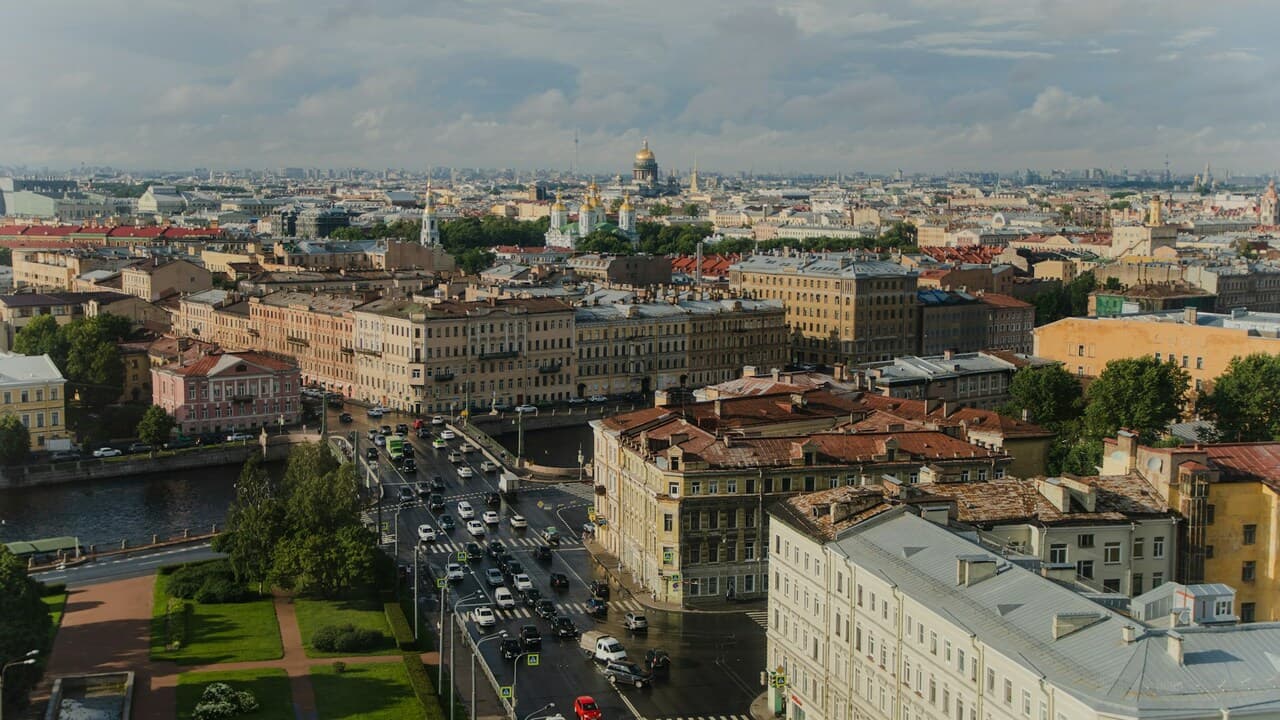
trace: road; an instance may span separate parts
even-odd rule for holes
[[[34,578],[45,583],[64,583],[71,589],[99,583],[136,577],[155,573],[159,566],[205,560],[223,556],[211,549],[207,542],[153,551],[142,551],[138,554],[102,559],[81,565],[69,567],[63,570],[53,570],[33,574]]]
[[[435,581],[470,540],[482,544],[498,539],[519,562],[543,597],[553,600],[557,612],[571,618],[580,631],[603,630],[620,639],[632,660],[641,661],[647,648],[667,649],[672,659],[670,678],[649,689],[614,688],[573,640],[552,638],[548,621],[537,618],[529,608],[495,609],[499,623],[492,629],[478,629],[468,616],[477,604],[493,605],[493,590],[485,579],[485,570],[496,566],[488,556],[466,565],[464,579],[446,586],[445,607],[455,608],[473,642],[504,631],[514,635],[525,625],[536,625],[544,637],[536,666],[530,667],[524,657],[518,670],[502,658],[498,640],[479,645],[483,659],[501,685],[514,687],[519,718],[552,702],[569,717],[575,696],[592,694],[608,717],[635,717],[650,720],[703,717],[746,718],[751,701],[759,692],[758,673],[764,665],[765,635],[757,621],[743,613],[711,614],[650,611],[614,585],[607,618],[597,620],[587,615],[588,583],[608,578],[582,544],[580,534],[592,496],[589,485],[525,485],[514,502],[488,507],[484,498],[497,490],[497,475],[481,472],[482,452],[466,453],[460,463],[449,462],[448,453],[461,447],[461,438],[449,441],[447,450],[433,450],[430,439],[418,439],[410,433],[418,472],[408,478],[394,468],[380,449],[375,471],[385,484],[383,516],[389,531],[390,548],[405,567],[413,565],[415,545],[419,546],[420,592],[424,626],[438,627],[441,596]],[[457,505],[460,501],[470,502],[478,520],[485,509],[497,511],[500,523],[486,526],[483,538],[469,536]],[[444,509],[428,511],[412,484],[420,480],[430,482],[434,475],[444,480]],[[351,425],[331,425],[335,430],[360,432],[359,452],[363,455],[370,444],[366,432],[371,425],[397,424],[399,415],[373,421],[360,414]],[[562,538],[549,563],[533,559],[544,528],[555,526]],[[651,625],[647,633],[631,634],[622,627],[622,618],[629,611],[645,613]],[[437,532],[437,541],[417,544],[417,528],[424,524]],[[569,588],[551,589],[551,572],[568,575]],[[459,667],[469,663],[469,649],[462,644],[452,652]],[[442,515],[450,515],[459,526],[451,532],[444,532],[439,522]],[[416,499],[398,503],[401,486],[412,488]],[[518,513],[526,519],[528,528],[513,528],[509,518]],[[470,466],[473,478],[460,478],[457,469]],[[438,435],[442,425],[429,428]]]

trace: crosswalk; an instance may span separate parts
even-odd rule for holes
[[[744,614],[750,619],[764,629],[768,629],[768,610],[760,610],[746,611]]]
[[[467,540],[452,540],[447,539],[431,543],[424,543],[419,546],[419,553],[428,555],[446,553],[452,554],[464,551]],[[547,544],[542,539],[531,537],[498,538],[507,549],[528,549]],[[566,536],[561,536],[559,547],[573,546],[579,544],[577,540]],[[477,542],[483,546],[489,541],[486,537],[469,542]]]
[[[531,609],[521,606],[514,608],[494,609],[494,613],[498,618],[508,620],[533,618],[535,614]],[[626,600],[610,601],[609,606],[610,612],[644,612],[644,606],[634,600]],[[578,602],[555,603],[557,611],[562,614],[588,614],[588,609],[585,603]]]
[[[591,485],[580,483],[562,483],[554,486],[556,489],[590,503],[594,504],[594,491]]]
[[[642,718],[642,720],[751,720],[751,715],[716,715],[692,715],[686,716],[658,718]]]

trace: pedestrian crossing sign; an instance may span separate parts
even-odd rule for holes
[[[509,700],[513,697],[513,688],[510,686],[503,686],[499,688],[499,694],[501,698]]]
[[[530,667],[537,667],[540,663],[540,655],[537,653],[531,653],[527,655],[527,665]]]
[[[436,578],[436,587],[441,590],[447,586],[447,580],[444,578]]]
[[[464,551],[458,551],[455,556],[456,561],[462,563],[468,563],[468,554]]]

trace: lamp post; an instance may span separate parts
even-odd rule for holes
[[[466,607],[487,604],[487,598],[473,602],[464,602],[480,594],[480,592],[476,591],[454,602],[452,623],[450,633],[454,632],[458,623],[458,619],[457,614],[459,607]],[[453,720],[456,705],[454,701],[454,693],[456,685],[456,681],[451,681],[450,688],[450,720]],[[450,641],[449,664],[451,675],[454,670],[453,656],[456,645],[456,639],[451,637]],[[472,682],[474,686],[474,676]],[[472,669],[474,672],[474,665]]]
[[[414,618],[414,638],[417,642],[419,635],[419,620],[420,616],[419,595],[419,544],[414,544],[413,571],[413,596]]]
[[[584,456],[581,444],[580,445],[576,457],[579,467],[579,475],[578,482],[582,483],[584,479]]]
[[[526,716],[524,720],[530,720],[537,714],[546,710],[555,708],[555,702],[550,702]]]
[[[471,720],[476,720],[476,703],[475,699],[476,689],[475,675],[476,665],[476,657],[479,651],[479,646],[485,642],[497,639],[502,639],[508,637],[508,633],[504,630],[497,634],[475,641],[471,656],[470,673],[471,686],[470,697],[470,704]]]
[[[21,659],[7,663],[0,668],[0,720],[3,720],[3,708],[4,704],[3,699],[4,678],[5,674],[11,667],[32,665],[37,662],[36,657],[39,653],[39,650],[31,650],[24,655]]]

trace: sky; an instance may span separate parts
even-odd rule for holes
[[[426,167],[574,168],[609,175],[629,172],[632,156],[646,136],[663,169],[733,172],[931,172],[966,169],[1163,168],[1190,173],[1211,162],[1216,172],[1257,173],[1280,167],[1280,43],[1280,3],[1270,0],[791,0],[780,2],[688,0],[54,0],[1,3],[4,112],[0,112],[0,164],[63,168],[87,164],[127,168]]]

